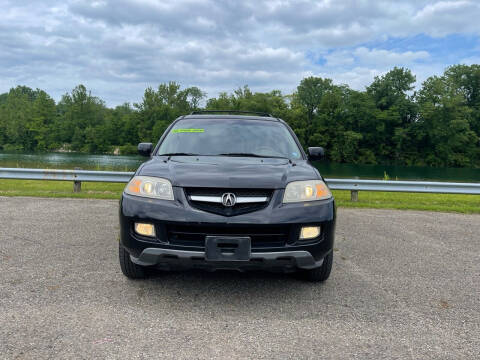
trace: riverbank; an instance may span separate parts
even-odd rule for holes
[[[323,162],[315,162],[314,165],[325,178],[347,178],[374,179],[382,179],[424,181],[474,182],[478,182],[480,178],[480,169],[470,168],[443,168],[383,165],[369,165]],[[135,171],[147,158],[137,155],[97,155],[77,153],[8,153],[0,151],[0,167],[13,168],[65,169],[73,169],[78,167],[85,170],[112,171]]]
[[[480,213],[480,196],[476,195],[427,194],[409,193],[369,192],[363,191],[359,193],[359,202],[350,202],[350,191],[333,191],[338,206],[352,208],[369,208],[415,210],[467,213]],[[0,196],[24,196],[58,198],[83,198],[106,199],[119,199],[125,184],[109,183],[82,183],[82,193],[73,193],[73,182],[52,181],[8,180],[0,180]]]
[[[29,168],[52,169],[73,169],[78,167],[85,170],[112,171],[135,171],[141,163],[147,160],[143,157],[138,155],[99,155],[76,153],[61,152],[39,153],[10,153],[0,152],[0,167],[13,168]]]

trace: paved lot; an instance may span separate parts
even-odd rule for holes
[[[339,209],[334,269],[331,278],[322,286],[299,281],[290,276],[264,273],[204,272],[187,272],[159,274],[145,281],[129,281],[121,275],[117,260],[117,201],[90,200],[12,198],[0,198],[0,359],[87,358],[189,358],[276,358],[280,359],[331,358],[424,358],[441,359],[478,358],[480,354],[480,216],[404,211]]]

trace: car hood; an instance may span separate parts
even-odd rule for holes
[[[318,171],[305,160],[296,160],[292,162],[286,159],[213,156],[173,156],[169,158],[165,156],[156,156],[142,165],[136,175],[160,177],[171,180],[173,186],[188,187],[242,188],[267,188],[271,189],[284,188],[290,181],[317,179],[321,178]]]

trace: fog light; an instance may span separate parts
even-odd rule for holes
[[[318,237],[320,233],[320,227],[318,226],[313,226],[315,227],[309,226],[311,227],[302,227],[300,235],[300,239],[303,240],[308,239],[312,239]]]
[[[155,237],[155,229],[153,225],[152,224],[140,223],[135,223],[135,232],[141,235],[151,237]]]

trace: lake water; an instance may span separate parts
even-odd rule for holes
[[[391,179],[410,180],[455,181],[480,182],[480,169],[460,168],[443,168],[413,167],[382,165],[362,165],[319,162],[315,164],[324,177],[330,177],[351,178],[355,177],[373,179],[383,179],[385,172]],[[78,167],[88,170],[134,171],[146,158],[139,156],[94,155],[70,153],[39,153],[35,154],[13,153],[6,153],[0,152],[0,167],[7,167],[71,169]]]

